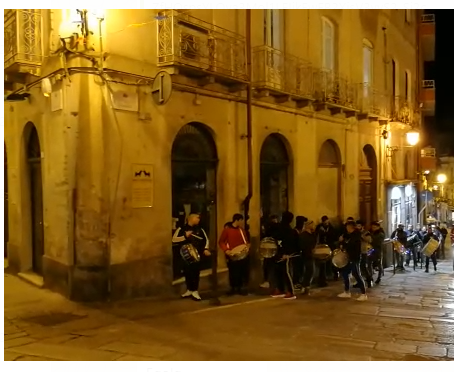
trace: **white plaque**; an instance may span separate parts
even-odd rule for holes
[[[112,106],[114,109],[126,111],[137,112],[139,108],[139,101],[138,94],[129,92],[121,91],[113,92],[111,94]]]
[[[59,89],[54,91],[51,93],[50,101],[51,99],[51,111],[53,112],[58,111],[63,109],[63,96],[62,91],[63,90]]]

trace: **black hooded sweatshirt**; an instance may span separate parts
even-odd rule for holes
[[[361,243],[362,239],[360,230],[355,229],[351,234],[348,234],[348,233],[344,235],[344,239],[343,246],[347,253],[351,262],[359,262],[361,258]]]
[[[282,220],[279,224],[278,228],[273,232],[273,238],[279,242],[276,258],[280,259],[284,255],[289,255],[298,253],[298,234],[296,230],[292,228],[290,224],[293,217],[293,215],[289,215],[283,214]]]

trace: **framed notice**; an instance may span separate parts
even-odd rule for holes
[[[132,195],[131,199],[133,208],[149,208],[153,207],[154,184],[153,165],[149,164],[133,164],[132,171]]]

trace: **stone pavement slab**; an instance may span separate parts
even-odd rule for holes
[[[257,296],[222,298],[223,307],[212,307],[206,302],[198,303],[179,299],[165,300],[148,299],[102,304],[76,304],[46,290],[34,288],[12,276],[5,277],[5,360],[253,360],[454,360],[454,275],[451,262],[440,263],[438,272],[428,275],[419,269],[393,275],[388,272],[382,283],[369,291],[369,301],[362,303],[349,299],[340,299],[336,296],[342,289],[341,283],[330,283],[330,287],[315,291],[310,297],[300,297],[293,301]]]

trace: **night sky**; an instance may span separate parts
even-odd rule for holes
[[[437,147],[439,155],[450,153],[454,156],[454,52],[453,54],[454,44],[453,39],[454,33],[453,29],[454,10],[426,10],[425,13],[431,13],[435,14],[436,29],[435,58],[435,63],[425,65],[425,71],[426,75],[425,79],[429,80],[434,79],[436,88],[436,116],[434,121],[429,120],[428,123],[430,127],[431,134],[435,140],[430,142]]]

